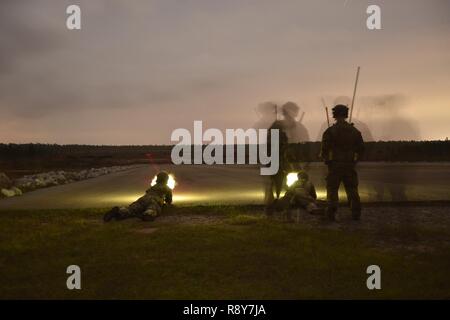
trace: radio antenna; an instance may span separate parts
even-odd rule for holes
[[[357,69],[356,78],[354,87],[353,96],[351,104],[350,114],[349,121],[350,123],[352,119],[353,107],[354,109],[354,104],[356,93],[358,82],[360,70],[360,66],[358,66]]]

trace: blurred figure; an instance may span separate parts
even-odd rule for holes
[[[420,137],[418,125],[411,119],[409,119],[401,114],[397,108],[385,108],[389,111],[385,114],[387,118],[383,122],[381,129],[380,141],[419,141]]]
[[[266,211],[268,215],[272,214],[272,210],[271,210],[273,202],[279,199],[285,179],[289,165],[287,157],[288,143],[288,139],[281,122],[277,120],[270,127],[268,131],[268,135],[267,140],[269,144],[271,140],[270,136],[272,129],[279,129],[279,168],[278,172],[274,175],[268,177],[265,183],[265,195]],[[272,150],[270,144],[267,150]]]
[[[361,99],[364,106],[364,111],[369,115],[372,124],[371,128],[376,130],[375,139],[382,141],[402,141],[421,140],[420,132],[418,122],[407,116],[405,110],[408,105],[408,101],[406,97],[401,94],[385,94],[376,96],[362,97]]]
[[[268,129],[277,119],[277,106],[275,103],[271,102],[265,102],[259,104],[256,109],[256,113],[257,113],[259,117],[258,121],[254,124],[254,128],[257,129]]]
[[[412,119],[407,117],[404,111],[407,105],[407,100],[403,95],[397,94],[389,94],[372,98],[372,106],[380,116],[379,121],[381,119],[379,140],[384,141],[417,141],[421,139],[418,124]],[[391,170],[385,169],[385,176],[395,181],[395,183],[383,183],[383,181],[379,181],[374,185],[376,194],[376,200],[380,201],[387,200],[398,202],[407,201],[406,186],[409,180],[411,182],[411,176],[406,176],[407,173],[403,170]],[[381,177],[379,178],[385,180]]]
[[[355,118],[353,118],[352,121],[352,123],[356,129],[357,128],[361,133],[362,137],[365,142],[368,142],[375,141],[371,132],[368,126],[363,122]]]
[[[375,201],[384,201],[386,200],[396,202],[400,202],[407,201],[406,190],[406,185],[410,179],[403,170],[390,170],[390,168],[385,168],[383,174],[379,175],[379,180],[373,183],[373,187],[375,190]],[[388,180],[396,181],[394,183],[387,183],[383,181],[384,176]]]
[[[272,213],[271,208],[274,201],[279,198],[282,189],[284,178],[284,167],[286,162],[285,158],[288,140],[284,128],[279,120],[277,120],[278,116],[278,109],[275,103],[269,101],[258,104],[256,111],[259,117],[258,121],[254,125],[254,129],[268,129],[267,137],[267,141],[261,141],[261,143],[266,143],[270,144],[271,129],[279,129],[279,160],[280,164],[278,173],[272,176],[269,176],[264,179],[264,187],[266,210],[267,215]],[[271,146],[268,144],[268,150],[271,150]]]
[[[293,102],[287,102],[281,107],[281,111],[283,116],[282,125],[285,131],[288,138],[288,143],[298,143],[305,142],[310,140],[308,132],[305,126],[301,122],[302,119],[296,120],[299,113],[299,109],[298,105]]]
[[[334,222],[339,200],[338,195],[339,185],[343,182],[352,213],[352,219],[359,220],[361,213],[361,206],[358,188],[358,177],[355,168],[356,163],[360,158],[364,151],[364,145],[362,136],[359,130],[345,120],[348,118],[348,107],[344,105],[337,105],[332,109],[333,117],[337,122],[324,132],[322,139],[321,155],[325,163],[328,167],[328,173],[326,178],[327,188],[327,200],[328,204],[327,211],[327,217]]]

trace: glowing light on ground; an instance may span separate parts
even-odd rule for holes
[[[264,190],[253,189],[242,192],[233,190],[227,191],[223,190],[198,192],[174,192],[173,199],[173,204],[188,205],[205,205],[218,204],[216,205],[225,204],[264,204]],[[96,197],[87,200],[101,203],[117,205],[128,205],[135,201],[139,198],[144,195],[145,191],[141,193],[131,192],[133,193],[116,194],[105,197]],[[317,189],[317,193],[318,199],[325,200],[326,198],[326,191],[323,189]],[[340,193],[340,198],[345,200],[345,193]]]
[[[113,195],[106,197],[100,196],[96,197],[92,197],[86,200],[93,201],[100,203],[104,203],[118,205],[126,205],[130,204],[135,201],[145,193],[130,193],[128,194],[122,194]]]
[[[326,191],[324,190],[316,190],[317,198],[318,199],[322,200],[326,200]]]
[[[173,199],[175,204],[180,203],[184,204],[191,203],[201,204],[224,203],[234,203],[251,202],[262,203],[264,196],[263,191],[253,190],[244,192],[228,191],[221,191],[198,193],[185,193],[179,194],[175,193]]]

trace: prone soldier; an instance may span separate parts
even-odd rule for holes
[[[152,221],[161,214],[164,204],[172,204],[172,189],[168,186],[169,176],[167,172],[162,171],[157,174],[156,179],[156,183],[147,190],[144,196],[141,197],[127,207],[114,207],[104,215],[104,221],[109,223],[112,219],[121,220],[136,217],[140,218],[145,221]]]
[[[355,167],[358,160],[362,157],[364,150],[364,142],[360,131],[351,124],[346,121],[348,114],[348,107],[344,105],[336,105],[332,110],[334,119],[337,121],[323,133],[321,151],[321,155],[325,163],[328,167],[328,173],[326,178],[327,190],[327,217],[334,222],[338,204],[338,190],[341,182],[343,182],[352,213],[352,218],[359,221],[361,213],[361,205],[358,190],[358,176]]]

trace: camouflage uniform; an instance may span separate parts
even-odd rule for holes
[[[328,173],[326,178],[327,188],[327,199],[328,205],[327,212],[329,219],[334,220],[334,216],[338,206],[338,190],[341,182],[343,182],[354,220],[359,218],[361,211],[360,199],[358,191],[358,177],[355,168],[356,162],[362,155],[364,151],[364,146],[361,134],[353,125],[345,121],[338,121],[324,132],[322,139],[321,155],[328,167]]]
[[[170,204],[172,203],[172,190],[166,185],[160,184],[156,184],[148,189],[145,195],[141,197],[127,207],[123,208],[119,211],[121,219],[132,217],[138,217],[144,220],[151,220],[160,215],[162,210],[162,208],[165,203]]]
[[[162,171],[156,175],[156,184],[146,191],[145,194],[127,207],[114,207],[103,215],[103,221],[108,222],[113,219],[120,220],[136,217],[146,221],[151,221],[161,214],[164,204],[172,204],[172,191],[167,184],[169,179],[167,172]]]
[[[313,184],[308,180],[298,180],[289,187],[286,193],[283,198],[285,198],[289,205],[289,207],[300,207],[306,209],[309,213],[313,213],[314,211],[318,209],[316,202],[317,196],[315,188]]]

